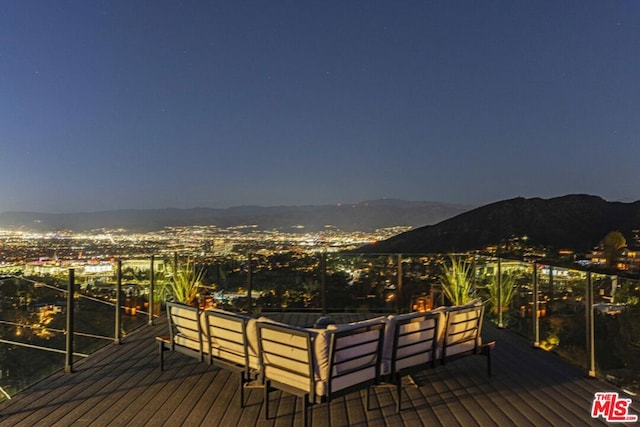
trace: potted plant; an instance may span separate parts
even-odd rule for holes
[[[199,290],[202,284],[202,280],[205,272],[201,267],[199,270],[193,262],[189,262],[181,266],[174,268],[171,272],[170,279],[168,287],[170,298],[174,301],[193,306],[197,304]]]
[[[473,301],[473,264],[462,257],[450,256],[450,263],[443,264],[442,269],[442,274],[440,280],[442,291],[452,305],[463,305]]]

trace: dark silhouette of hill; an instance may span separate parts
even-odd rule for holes
[[[621,231],[626,238],[630,240],[632,230],[640,229],[640,201],[630,203],[608,202],[597,196],[581,195],[568,195],[561,197],[546,199],[534,198],[530,199],[518,198],[498,202],[477,208],[446,220],[437,224],[423,227],[395,236],[385,241],[363,247],[357,251],[389,253],[393,252],[410,253],[428,253],[465,251],[479,249],[506,241],[514,236],[520,237],[527,236],[529,245],[561,249],[571,249],[577,252],[584,252],[590,250],[599,243],[608,232],[615,230]]]
[[[408,226],[417,227],[436,223],[472,208],[467,206],[430,202],[414,202],[391,199],[384,199],[346,205],[290,206],[262,207],[258,206],[243,206],[224,209],[200,208],[182,209],[120,210],[85,213],[48,214],[25,212],[10,212],[0,213],[0,228],[20,228],[42,231],[66,230],[83,231],[103,228],[114,229],[121,228],[133,231],[152,231],[171,226],[214,225],[221,227],[227,227],[251,224],[261,229],[279,229],[285,231],[310,231],[323,230],[328,224],[345,231],[365,231],[394,226]],[[292,229],[293,226],[303,226],[303,229]]]

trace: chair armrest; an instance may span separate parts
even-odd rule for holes
[[[155,339],[158,342],[168,344],[170,343],[170,337],[167,335],[164,335],[160,336],[156,336]]]
[[[496,344],[495,340],[490,342],[482,344],[481,349],[481,354],[487,354],[491,352],[491,350],[495,348]]]

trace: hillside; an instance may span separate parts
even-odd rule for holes
[[[472,207],[434,202],[413,202],[390,199],[377,200],[345,205],[291,206],[262,207],[258,206],[245,206],[222,209],[200,208],[184,209],[120,210],[86,213],[49,214],[26,212],[10,212],[0,213],[0,228],[20,228],[41,231],[65,230],[84,231],[102,228],[121,228],[133,231],[154,231],[170,226],[213,225],[224,227],[252,224],[261,229],[275,229],[293,231],[292,226],[304,226],[301,230],[310,231],[321,230],[327,225],[332,225],[344,231],[366,231],[395,226],[407,226],[418,227],[436,223],[470,209]]]
[[[391,252],[414,253],[447,252],[464,251],[478,249],[505,241],[514,236],[527,236],[529,245],[571,249],[578,252],[588,251],[600,242],[609,231],[620,230],[629,240],[633,230],[640,229],[640,201],[632,203],[608,202],[599,197],[586,195],[569,195],[550,199],[534,198],[530,199],[518,198],[502,201],[477,208],[433,225],[423,227],[393,237],[385,241],[358,249],[367,252]]]

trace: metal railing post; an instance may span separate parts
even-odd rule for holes
[[[593,285],[591,272],[587,272],[586,285],[586,295],[585,316],[586,322],[587,344],[587,353],[589,356],[588,377],[596,377],[595,352],[595,342],[594,319],[594,310]]]
[[[533,262],[533,296],[532,294],[533,301],[533,331],[534,341],[533,346],[537,348],[540,346],[539,325],[539,319],[538,312],[539,308],[538,297],[539,290],[538,275],[538,266],[537,262]]]
[[[115,325],[114,340],[115,344],[120,344],[121,340],[121,303],[122,281],[122,261],[118,258],[117,265],[116,291],[115,318]]]
[[[402,255],[400,252],[397,256],[397,279],[396,312],[401,313],[403,309],[403,294],[402,290],[403,284],[403,276],[402,259]]]
[[[554,293],[555,295],[554,288],[553,267],[554,266],[550,265],[549,264],[549,298],[550,298],[548,301],[554,302]],[[545,307],[547,313],[550,313],[551,306],[552,304],[547,303]]]
[[[75,284],[74,269],[70,268],[68,272],[69,274],[69,279],[67,301],[66,335],[65,373],[73,373],[73,346],[74,324],[74,296]]]
[[[252,314],[252,288],[253,284],[252,277],[252,254],[248,252],[248,257],[247,280],[247,310],[248,314]]]
[[[155,285],[154,262],[154,255],[151,255],[150,264],[150,273],[149,271],[150,283],[148,305],[149,309],[148,318],[148,325],[154,325],[154,319],[153,315],[154,311],[154,301]]]
[[[178,253],[176,252],[174,252],[173,261],[173,268],[174,274],[177,273],[178,267]]]
[[[472,261],[472,269],[471,267],[472,275],[471,281],[472,285],[472,292],[475,298],[476,288],[477,268],[477,255],[474,255]]]
[[[497,258],[497,297],[498,325],[497,323],[498,328],[504,328],[503,317],[503,312],[502,308],[503,304],[502,298],[503,292],[502,286],[503,286],[502,280],[501,259]]]
[[[326,271],[326,253],[320,253],[320,267],[321,289],[321,298],[322,312],[323,316],[327,314],[327,301],[326,296],[327,292]]]

